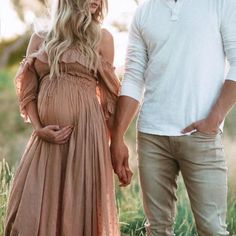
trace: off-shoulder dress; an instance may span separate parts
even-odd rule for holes
[[[43,125],[58,125],[62,127],[68,125],[74,126],[70,139],[66,144],[60,145],[52,144],[42,140],[33,132],[28,143],[15,175],[9,200],[5,224],[5,236],[120,236],[117,218],[113,178],[113,173],[109,149],[109,136],[106,121],[114,112],[120,86],[112,65],[100,57],[100,65],[96,76],[85,67],[83,58],[76,47],[70,47],[60,58],[60,63],[61,76],[49,78],[50,70],[46,53],[41,50],[25,58],[20,66],[15,79],[21,114],[26,121],[30,121],[25,108],[28,103],[35,100],[37,104],[40,120]]]

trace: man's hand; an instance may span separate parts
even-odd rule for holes
[[[212,135],[217,134],[219,130],[220,123],[217,117],[211,116],[207,117],[209,118],[203,119],[201,120],[193,123],[184,129],[182,132],[184,134],[194,131],[198,131],[205,134]]]
[[[68,142],[73,129],[73,127],[72,126],[68,126],[61,128],[57,125],[49,125],[42,128],[35,130],[36,135],[43,140],[50,143],[57,144],[64,144]]]
[[[112,140],[110,148],[111,152],[111,158],[114,171],[117,175],[121,184],[120,186],[124,187],[130,184],[131,180],[133,174],[129,167],[128,158],[129,160],[129,152],[127,147],[123,140],[119,141]]]
[[[223,86],[221,93],[212,109],[209,114],[207,118],[196,122],[185,128],[182,132],[183,134],[196,130],[203,133],[208,134],[215,134],[218,132],[219,128],[220,125],[227,115],[235,103],[236,101],[236,81],[226,80]]]
[[[111,144],[110,148],[111,152],[111,156],[113,168],[118,177],[121,184],[120,186],[126,186],[130,184],[131,180],[133,174],[129,167],[128,159],[129,155],[128,149],[125,143],[123,138],[131,122],[138,111],[139,103],[138,101],[130,97],[126,96],[120,96],[118,100],[115,114],[114,123],[111,130]]]

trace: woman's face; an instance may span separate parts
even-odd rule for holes
[[[97,10],[101,4],[101,1],[103,0],[91,0],[90,6],[90,10],[93,15]]]

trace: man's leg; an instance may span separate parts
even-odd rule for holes
[[[181,171],[186,185],[195,219],[199,236],[220,236],[229,235],[226,229],[227,194],[227,169],[225,161],[224,152],[220,133],[216,136],[206,135],[197,132],[189,136],[180,137],[180,154],[178,159]]]
[[[176,182],[179,171],[179,166],[172,156],[170,147],[169,138],[164,136],[160,136],[141,133],[139,131],[138,136],[138,145],[139,165],[140,179],[143,195],[144,210],[149,223],[147,227],[148,235],[153,236],[174,236],[173,228],[175,213],[175,206],[176,198],[175,194],[177,186]]]

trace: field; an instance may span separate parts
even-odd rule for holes
[[[10,185],[14,174],[14,169],[17,165],[31,132],[31,125],[24,124],[19,114],[13,83],[13,75],[16,69],[16,65],[0,72],[0,98],[1,102],[0,111],[0,236],[2,235],[4,217]],[[135,149],[135,129],[133,124],[127,135],[127,140],[129,144],[131,152],[131,157],[130,162],[135,174],[131,186],[125,189],[120,189],[117,185],[116,189],[117,203],[122,236],[140,236],[145,235],[145,227],[144,229],[145,218],[142,206],[142,199],[139,185]],[[224,137],[224,142],[226,149],[226,153],[229,170],[229,188],[228,211],[228,215],[227,219],[228,227],[231,236],[236,236],[236,149],[236,139],[234,142],[234,137],[236,137],[236,127],[235,123],[236,111],[234,108],[226,122],[226,131]],[[180,176],[179,182],[177,212],[175,227],[175,232],[177,236],[193,236],[197,234],[194,226],[194,222],[189,203],[183,182]]]
[[[132,184],[128,188],[124,189],[117,188],[116,192],[120,226],[121,230],[123,236],[140,236],[145,235],[145,230],[144,226],[145,220],[144,214],[142,209],[141,196],[137,175],[136,172]],[[175,228],[175,232],[177,236],[192,236],[196,235],[196,230],[194,225],[194,221],[190,210],[190,206],[183,183],[181,178],[179,182],[178,196],[177,213]],[[4,216],[6,208],[7,198],[9,193],[9,189],[12,179],[13,175],[12,171],[8,165],[5,160],[0,162],[0,235],[4,234],[3,233],[3,226]],[[228,228],[231,236],[236,235],[236,198],[231,191],[229,195],[228,208],[228,216],[227,220],[228,224]]]

